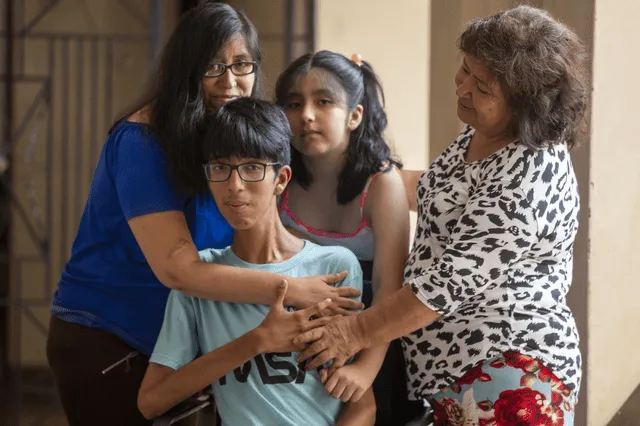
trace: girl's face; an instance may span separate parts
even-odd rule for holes
[[[256,72],[245,75],[235,76],[228,67],[222,75],[215,77],[203,77],[202,84],[204,95],[205,104],[211,109],[216,110],[230,100],[239,97],[251,96],[256,79]],[[211,61],[212,67],[214,63],[228,64],[243,62],[248,62],[254,60],[250,54],[245,41],[242,37],[238,36],[230,40]],[[251,64],[239,64],[237,68],[247,67],[251,67]]]
[[[347,109],[346,94],[335,77],[323,70],[313,68],[307,73],[299,76],[292,86],[284,103],[284,107],[293,135],[292,145],[304,156],[316,157],[345,152],[349,142],[350,133],[361,123],[363,109],[360,105],[352,110]]]

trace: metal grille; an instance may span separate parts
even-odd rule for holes
[[[10,401],[5,401],[7,424],[42,424],[57,407],[57,398],[53,395],[44,355],[51,297],[63,265],[68,257],[98,156],[107,131],[117,111],[130,103],[146,79],[148,61],[139,59],[139,52],[149,52],[148,22],[149,2],[111,2],[48,0],[4,0],[2,43],[4,110],[1,118],[3,127],[2,156],[10,166],[2,176],[2,210],[10,213],[9,220],[1,224],[3,264],[0,298],[2,337],[2,384],[9,387]],[[118,16],[119,25],[110,25]]]

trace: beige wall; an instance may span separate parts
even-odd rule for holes
[[[428,110],[429,88],[428,84],[429,66],[429,0],[404,0],[393,4],[385,0],[322,0],[317,2],[317,50],[326,49],[341,53],[349,57],[355,52],[361,53],[363,59],[371,63],[382,82],[386,98],[386,109],[389,120],[388,136],[396,152],[402,159],[407,168],[422,169],[427,166],[428,150],[427,140],[428,130]]]
[[[592,400],[589,394],[590,384],[592,380],[592,372],[590,368],[590,340],[591,330],[589,326],[589,307],[590,293],[589,260],[591,245],[590,237],[591,221],[590,203],[591,197],[591,167],[590,160],[592,156],[590,135],[587,135],[581,146],[572,151],[572,158],[579,184],[581,201],[580,225],[574,248],[574,265],[572,286],[568,299],[569,305],[573,312],[580,334],[580,342],[583,359],[583,380],[580,392],[580,400],[577,408],[576,425],[605,425],[606,423],[594,421],[588,412],[592,406]],[[593,46],[594,0],[585,1],[578,7],[570,7],[570,3],[563,0],[542,0],[538,6],[545,8],[556,18],[560,20],[575,30],[585,43],[591,55]],[[613,399],[607,402],[616,411],[624,401]],[[585,119],[590,120],[591,111]]]
[[[589,407],[589,424],[604,426],[640,382],[640,366],[638,353],[640,348],[640,289],[637,269],[637,247],[640,230],[640,152],[638,141],[640,122],[637,117],[640,89],[636,83],[639,61],[629,49],[640,41],[640,29],[637,24],[640,17],[640,3],[636,0],[603,0],[595,2],[592,126],[591,140],[590,233],[589,279],[590,283],[589,332],[589,358],[588,363],[590,386],[588,391]]]

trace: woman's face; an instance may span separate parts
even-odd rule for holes
[[[344,153],[349,141],[350,134],[360,123],[362,116],[362,108],[359,104],[354,110],[348,111],[346,104],[346,94],[336,79],[325,71],[313,69],[307,73],[299,76],[288,94],[284,104],[284,108],[293,134],[292,145],[302,154],[308,156],[320,156],[331,153]]]
[[[508,127],[513,117],[513,113],[497,80],[482,61],[469,55],[464,55],[460,67],[455,75],[456,93],[458,98],[457,105],[457,113],[460,120],[487,136],[499,136],[508,131]]]
[[[256,73],[240,76],[234,75],[228,67],[223,74],[217,77],[203,77],[202,84],[205,104],[211,109],[216,110],[220,108],[223,104],[236,97],[251,96],[256,79]],[[230,64],[235,62],[250,61],[254,60],[247,47],[244,38],[240,36],[231,39],[218,53],[210,62],[215,63]]]

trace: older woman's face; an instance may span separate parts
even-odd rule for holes
[[[472,126],[478,131],[490,137],[500,136],[506,132],[513,115],[505,97],[497,81],[482,61],[469,55],[464,55],[460,67],[455,75],[456,93],[458,98],[457,113],[461,121]]]

